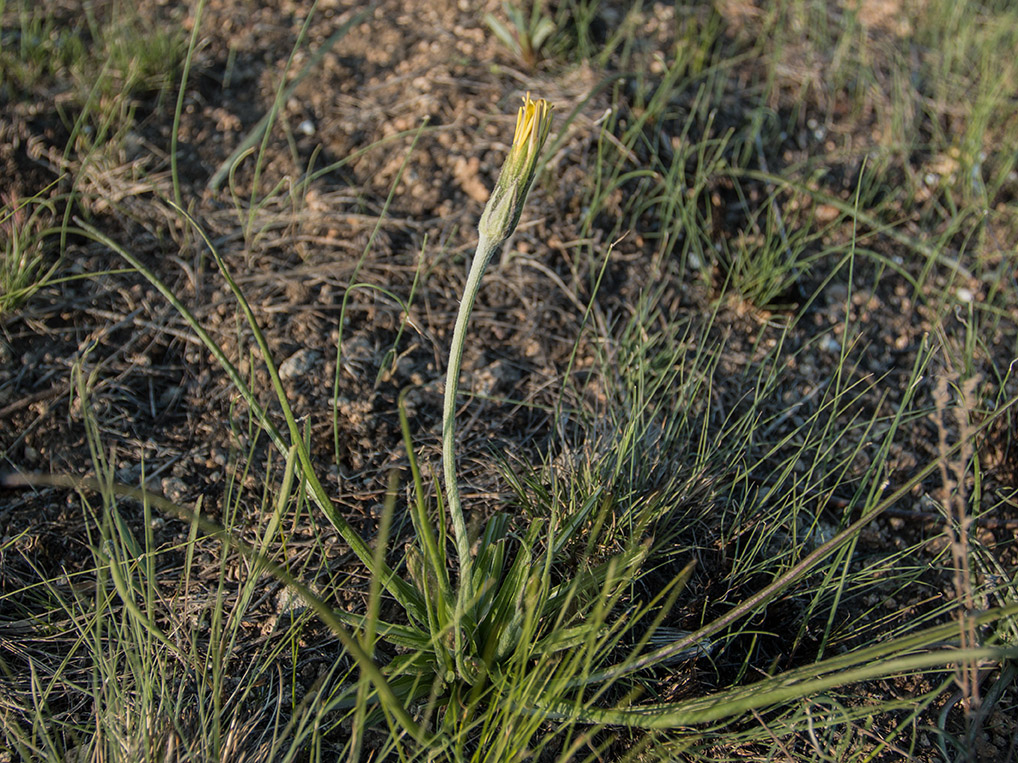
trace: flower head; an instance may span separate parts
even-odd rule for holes
[[[515,229],[534,178],[538,156],[547,138],[551,124],[551,106],[543,99],[532,101],[528,92],[524,99],[524,105],[519,109],[512,147],[504,163],[496,185],[481,217],[478,228],[481,235],[496,245],[505,241]]]

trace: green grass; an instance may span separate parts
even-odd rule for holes
[[[266,117],[224,167],[229,187],[209,190],[231,218],[229,235],[214,235],[174,179],[160,187],[169,219],[158,240],[183,262],[202,257],[235,331],[212,327],[203,305],[89,203],[88,176],[104,153],[91,136],[122,136],[133,122],[137,96],[180,122],[182,102],[166,103],[187,63],[181,28],[144,37],[140,19],[117,4],[72,24],[24,5],[1,5],[5,98],[41,87],[70,87],[78,113],[68,129],[77,221],[52,231],[65,198],[52,188],[6,202],[1,214],[0,318],[14,322],[25,304],[59,285],[45,246],[70,239],[102,247],[153,289],[228,388],[231,450],[216,508],[165,499],[144,478],[117,476],[119,442],[105,431],[97,367],[86,344],[69,372],[74,415],[89,445],[89,476],[8,477],[8,484],[60,487],[84,516],[83,560],[67,573],[40,570],[0,593],[4,626],[25,636],[0,656],[0,721],[8,746],[25,760],[320,760],[829,760],[972,759],[980,733],[1012,700],[1018,619],[1009,549],[982,531],[1013,507],[1016,494],[992,482],[995,434],[1014,420],[1014,191],[1018,122],[1004,105],[1015,99],[1015,12],[1006,4],[936,2],[908,21],[915,55],[900,55],[893,32],[819,2],[787,0],[749,19],[752,35],[708,4],[674,10],[675,48],[648,52],[636,35],[640,7],[598,32],[598,3],[562,3],[543,60],[519,17],[516,54],[551,78],[584,61],[603,75],[588,98],[609,107],[587,138],[560,155],[569,131],[586,125],[580,108],[559,111],[532,216],[559,193],[575,194],[560,273],[572,278],[572,330],[551,383],[527,402],[462,395],[460,421],[487,404],[538,420],[540,435],[504,453],[461,438],[459,459],[508,489],[474,515],[471,597],[464,601],[423,381],[401,391],[391,411],[403,437],[369,446],[395,455],[373,489],[378,510],[366,520],[343,512],[339,421],[345,331],[357,296],[398,311],[386,365],[423,335],[419,317],[459,274],[426,246],[398,278],[371,268],[373,248],[430,127],[398,134],[407,151],[342,293],[330,410],[307,410],[279,376],[279,358],[243,270],[308,208],[311,185],[352,156],[295,182],[262,180],[291,84],[281,79]],[[870,298],[904,298],[927,330],[896,363],[875,368],[895,330],[865,316]],[[914,532],[894,524],[902,505],[918,511]],[[308,55],[307,20],[286,66]],[[584,182],[566,188],[553,173],[579,169]],[[0,550],[15,556],[20,534],[7,532]],[[156,540],[166,522],[182,528],[170,542]],[[345,554],[340,563],[325,539],[339,537]],[[619,261],[632,263],[634,285],[619,275]],[[979,691],[964,678],[984,671]]]
[[[55,269],[47,260],[47,239],[53,237],[57,231],[53,228],[57,215],[55,201],[47,197],[45,189],[32,197],[24,199],[14,197],[6,198],[0,209],[0,233],[2,244],[0,251],[0,318],[12,312],[27,300],[53,276]]]
[[[176,79],[184,51],[182,29],[173,25],[150,25],[139,16],[135,4],[118,0],[88,6],[78,15],[28,2],[5,0],[0,9],[4,17],[4,51],[0,59],[0,74],[11,98],[31,98],[39,89],[68,87],[73,98],[81,104],[95,97],[105,101],[144,92],[157,92],[166,88]]]

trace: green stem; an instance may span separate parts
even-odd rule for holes
[[[470,546],[458,491],[455,450],[455,412],[459,378],[466,330],[483,273],[500,242],[493,242],[482,234],[479,239],[477,247],[468,276],[456,321],[451,345],[445,389],[443,419],[443,463],[446,492],[460,567],[460,596],[469,601],[471,560],[469,550]]]

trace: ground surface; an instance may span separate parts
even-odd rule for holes
[[[711,503],[737,500],[716,486],[738,471],[746,480],[743,500],[759,502],[786,458],[774,443],[802,448],[786,467],[812,485],[804,502],[817,532],[832,532],[852,514],[857,483],[878,451],[860,445],[837,478],[812,475],[819,445],[803,435],[805,422],[827,419],[851,438],[855,419],[885,421],[916,395],[886,458],[886,482],[893,490],[1017,392],[1009,370],[1016,353],[1014,179],[995,188],[984,220],[962,217],[928,176],[963,172],[952,154],[922,149],[881,165],[882,101],[856,100],[822,81],[821,63],[786,50],[790,69],[767,91],[760,64],[737,56],[763,28],[765,12],[750,3],[648,4],[634,20],[625,62],[549,56],[530,68],[492,35],[473,2],[386,0],[364,10],[360,3],[322,2],[305,30],[305,4],[208,0],[177,129],[175,189],[170,158],[176,91],[138,87],[123,104],[114,90],[97,96],[95,125],[79,132],[73,120],[82,103],[61,70],[33,81],[31,98],[11,72],[0,98],[0,190],[7,205],[45,191],[75,196],[69,214],[136,255],[185,303],[270,407],[273,391],[250,336],[197,228],[215,245],[255,312],[328,488],[345,517],[369,538],[374,532],[390,470],[405,466],[396,397],[405,389],[419,456],[429,476],[438,464],[442,378],[451,330],[481,210],[509,145],[516,106],[528,91],[552,101],[556,119],[546,159],[519,230],[484,280],[465,355],[459,453],[464,497],[476,518],[515,504],[496,457],[569,462],[602,430],[592,423],[616,399],[596,371],[625,366],[624,352],[610,350],[650,293],[659,312],[649,330],[688,327],[687,351],[716,350],[716,363],[702,410],[706,438],[716,437],[759,386],[758,365],[774,364],[772,397],[759,416],[760,438],[730,462],[690,465],[689,505],[701,500],[694,600],[671,625],[693,629],[763,582],[766,576],[725,577],[742,535],[710,528]],[[173,306],[109,247],[74,232],[44,250],[57,280],[0,317],[0,471],[95,475],[97,441],[118,483],[146,484],[179,505],[194,506],[255,541],[266,512],[261,486],[280,460],[264,437],[254,437],[245,408],[220,367]],[[37,631],[32,585],[47,579],[67,596],[95,565],[93,519],[73,491],[44,487],[0,491],[0,638],[8,714],[31,694],[27,665],[50,665],[67,633]],[[906,550],[920,584],[899,591],[874,588],[861,597],[873,623],[905,621],[957,596],[946,557],[941,473],[937,471],[860,535],[857,552],[865,560]],[[989,575],[1013,575],[1018,534],[1017,454],[1012,414],[975,439],[980,481],[966,475],[981,587]],[[146,526],[165,573],[163,591],[200,623],[203,595],[224,576],[239,589],[248,568],[208,541],[186,590],[178,582],[189,525],[161,515]],[[712,137],[724,164],[762,175],[704,177],[702,186],[671,185],[697,199],[700,243],[669,220],[664,203],[630,206],[676,165],[697,163],[683,149]],[[363,582],[339,537],[306,510],[289,528],[288,554],[309,579],[352,574],[333,599],[357,607]],[[732,253],[772,244],[800,227],[819,231],[802,249],[812,261],[759,300],[733,288]],[[305,692],[340,651],[325,629],[310,621],[300,650],[280,656],[286,691]],[[670,75],[669,58],[710,24],[719,31],[707,55],[734,60],[701,104],[704,61],[679,72],[658,112],[651,97]],[[806,637],[798,654],[783,654],[781,618],[804,618],[803,601],[790,599],[759,619],[758,665],[772,671],[802,664],[816,644]],[[278,583],[265,581],[248,616],[241,650],[257,651],[290,612]],[[865,3],[857,21],[876,49],[910,39],[891,3]],[[269,111],[291,54],[290,77],[309,64],[309,73],[281,103],[269,136],[233,165],[230,156]],[[1005,760],[1018,732],[1004,710],[981,720],[980,760]],[[195,9],[142,1],[139,22],[191,32]],[[858,696],[907,696],[934,688],[919,677],[858,687]],[[740,659],[694,681],[659,691],[681,697],[736,674]],[[604,3],[591,32],[603,41],[624,21],[626,8]],[[566,374],[591,376],[565,396],[580,415],[555,419]],[[841,376],[853,400],[825,411],[825,384]],[[762,177],[785,170],[818,194],[779,188]],[[111,108],[128,108],[99,146],[88,143]],[[591,190],[606,160],[633,174]],[[939,760],[932,731],[922,732],[913,759]],[[852,239],[873,255],[834,267]],[[73,29],[75,8],[54,2],[55,23]],[[932,729],[953,688],[916,723]],[[859,205],[869,161],[883,176]],[[914,181],[930,195],[902,201],[898,192]],[[137,504],[124,519],[140,535],[146,527]],[[16,38],[15,19],[4,12],[4,46]],[[38,225],[59,225],[65,208],[55,206]],[[941,378],[953,380],[938,414],[936,391]],[[83,709],[70,694],[56,701],[70,715]],[[811,744],[805,734],[784,743],[798,754]],[[783,213],[774,220],[765,203],[776,193]],[[929,364],[914,388],[916,362]]]

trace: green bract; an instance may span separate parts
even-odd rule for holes
[[[513,143],[491,196],[480,219],[478,227],[482,242],[486,240],[495,246],[505,241],[516,228],[536,171],[537,159],[550,131],[551,121],[551,107],[543,98],[533,102],[528,93],[524,98],[524,105],[519,109]]]

